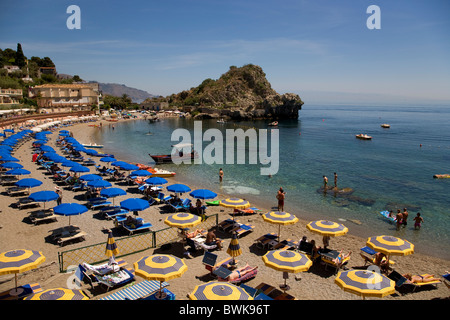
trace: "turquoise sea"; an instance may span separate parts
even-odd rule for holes
[[[307,220],[324,219],[340,221],[349,227],[351,233],[365,237],[384,234],[389,234],[407,239],[416,245],[416,251],[450,259],[449,246],[450,213],[449,204],[450,179],[433,179],[434,174],[450,173],[450,132],[449,128],[450,106],[387,106],[304,105],[297,120],[279,121],[279,172],[270,178],[259,174],[261,165],[239,164],[163,165],[159,167],[175,171],[179,179],[216,191],[244,198],[259,206],[276,207],[276,192],[281,186],[287,192],[285,210]],[[154,164],[148,154],[166,154],[171,152],[171,145],[178,141],[171,141],[171,133],[178,128],[185,128],[193,132],[194,120],[181,118],[170,118],[153,123],[143,120],[124,122],[106,125],[94,135],[93,140],[105,146],[104,151],[124,160],[150,164]],[[214,120],[202,120],[203,131],[215,127],[225,133],[225,129],[272,129],[266,121],[218,123]],[[396,232],[395,226],[382,217],[379,212],[388,208],[403,208],[405,205],[410,213],[408,226]],[[333,185],[333,172],[338,173],[338,188],[353,188],[351,197],[338,197],[318,191],[322,184],[324,174],[329,178],[329,185]],[[419,211],[425,221],[421,230],[414,230],[413,218]],[[374,138],[369,141],[356,139],[355,134],[366,133]],[[221,166],[226,174],[223,183],[219,184],[218,171]],[[389,129],[381,128],[383,122],[392,125]],[[244,153],[249,150],[237,150]],[[205,142],[204,147],[211,143]]]

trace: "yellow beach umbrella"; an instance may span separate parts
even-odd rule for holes
[[[378,252],[386,254],[387,256],[392,255],[404,256],[409,255],[414,253],[414,245],[408,241],[392,236],[384,235],[376,236],[368,238],[366,245]]]
[[[346,227],[342,224],[326,220],[319,220],[308,223],[306,226],[309,231],[325,236],[334,237],[344,235],[348,232],[348,228]]]
[[[119,250],[112,234],[112,230],[108,232],[108,236],[105,253],[110,258],[118,255],[119,254]]]
[[[189,299],[194,300],[254,300],[244,289],[229,283],[216,281],[212,281],[205,284],[199,285],[195,287],[193,291],[188,295]]]
[[[297,217],[296,216],[286,212],[272,211],[273,212],[269,212],[262,215],[263,220],[270,223],[279,225],[278,240],[279,242],[280,240],[281,225],[288,225],[297,223],[299,221]]]
[[[305,255],[298,252],[287,250],[273,250],[266,253],[262,258],[265,264],[271,268],[276,270],[288,273],[295,273],[307,271],[312,265],[312,261]],[[285,290],[289,288],[286,284],[287,275],[285,278],[285,283],[281,288]]]
[[[245,209],[249,207],[250,207],[250,203],[247,200],[238,198],[230,198],[222,200],[219,203],[219,205],[224,207],[236,209]]]
[[[227,250],[227,252],[232,258],[233,256],[233,260],[231,264],[235,265],[235,260],[234,258],[242,254],[242,249],[241,249],[238,241],[237,234],[236,232],[233,232],[232,238],[229,246]]]
[[[46,259],[42,252],[38,251],[22,249],[13,250],[1,253],[0,256],[0,275],[9,274],[15,274],[15,289],[10,292],[13,295],[17,295],[21,293],[18,291],[17,280],[17,274],[36,268],[39,264],[43,263]]]
[[[134,267],[136,275],[138,275],[148,280],[155,280],[160,281],[160,290],[158,298],[164,298],[162,291],[162,282],[170,280],[179,277],[187,271],[187,267],[183,260],[174,256],[170,255],[162,254],[155,254],[155,255],[144,257],[134,263]]]
[[[164,221],[164,223],[172,227],[185,228],[190,228],[195,226],[201,223],[201,217],[196,215],[191,214],[186,212],[181,212],[168,216]]]
[[[380,273],[368,270],[349,270],[347,271],[341,271],[335,279],[335,283],[345,291],[361,296],[364,300],[365,297],[377,297],[381,298],[388,295],[395,293],[395,282]]]
[[[24,300],[89,300],[89,298],[80,290],[60,288],[55,288],[53,289],[49,289],[32,295],[25,298]]]

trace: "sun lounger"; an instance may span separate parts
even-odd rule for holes
[[[113,219],[116,217],[122,217],[126,215],[129,211],[120,207],[108,207],[100,209],[106,219],[111,220],[109,219]]]
[[[103,284],[107,288],[107,292],[111,288],[123,285],[132,281],[135,279],[135,276],[132,269],[128,269],[120,268],[114,272],[109,271],[103,274],[99,273],[97,269],[92,270],[92,266],[85,264],[77,266],[83,275],[81,280],[87,280],[91,286],[91,288],[94,288],[95,284]]]
[[[135,226],[135,227],[123,224],[122,227],[129,232],[130,236],[131,235],[135,232],[139,231],[150,230],[150,229],[152,226],[152,224],[150,223],[142,223],[142,224]]]
[[[175,211],[177,211],[188,210],[190,207],[191,200],[187,198],[180,203],[176,203],[176,204],[169,203],[171,207],[175,209]]]
[[[29,198],[21,198],[16,204],[19,209],[29,208],[34,207],[39,207],[40,205],[40,203],[33,200]]]
[[[17,177],[13,176],[9,177],[10,176],[4,176],[1,180],[1,184],[4,186],[11,185],[18,181],[19,179]]]
[[[62,246],[69,242],[76,240],[84,240],[86,235],[88,234],[83,231],[72,231],[74,232],[68,231],[66,231],[62,233],[61,236],[56,239],[57,243],[61,246]]]
[[[238,278],[230,280],[229,276],[232,271],[228,269],[224,266],[221,266],[217,269],[219,272],[215,273],[218,275],[218,281],[224,281],[235,284],[243,282],[249,280],[253,278],[257,275],[259,269],[255,269],[250,272],[247,273]],[[224,275],[223,278],[219,273],[221,268],[223,268],[230,271],[229,273]],[[249,266],[245,268],[241,271],[253,269],[253,267]]]
[[[277,240],[269,241],[268,246],[270,250],[292,250],[296,248],[297,247],[297,243],[293,240],[291,239],[287,239],[280,242],[276,241]]]
[[[49,221],[57,221],[57,216],[52,212],[37,211],[30,214],[29,219],[29,220],[36,225],[42,222]]]
[[[213,275],[213,271],[218,268],[222,266],[230,267],[229,266],[230,262],[232,262],[234,258],[230,257],[225,259],[219,262],[217,262],[217,255],[213,253],[206,251],[205,250],[204,256],[202,262],[207,270],[210,271],[210,274]]]
[[[285,293],[284,293],[280,290],[272,286],[265,283],[262,283],[255,287],[255,289],[259,290],[265,295],[275,300],[297,300],[292,295]]]
[[[233,214],[234,215],[247,215],[256,214],[259,209],[257,208],[249,208],[245,209],[234,209]]]
[[[418,288],[431,285],[435,287],[436,289],[438,284],[442,283],[440,280],[425,282],[414,283],[412,282],[396,271],[394,270],[388,275],[388,279],[389,278],[395,282],[395,286],[398,288],[403,287],[409,287],[413,288],[413,292]],[[421,277],[429,276],[429,274],[422,274]]]
[[[325,268],[326,270],[328,266],[334,268],[336,274],[341,268],[342,268],[346,265],[347,265],[351,257],[347,257],[343,259],[342,263],[336,263],[334,260],[339,256],[340,252],[335,250],[329,250],[328,252],[324,252],[320,253],[322,262],[325,263]]]
[[[312,244],[308,242],[302,242],[302,240],[299,244],[298,249],[298,251],[304,254],[314,262],[318,260],[321,257],[320,254],[316,253],[314,253]]]
[[[12,295],[10,291],[16,288],[12,288],[6,291],[0,293],[0,300],[15,300],[22,299],[30,295],[43,291],[43,290],[39,283],[33,283],[29,284],[23,285],[17,288],[19,293],[19,295]]]
[[[202,250],[207,251],[216,249],[218,247],[217,244],[211,245],[209,245],[205,244],[205,238],[201,237],[194,237],[196,238],[191,238],[191,239],[195,245],[195,249],[198,250]],[[219,240],[221,239],[216,239]]]
[[[366,264],[373,265],[375,262],[375,255],[377,252],[370,248],[366,246],[367,247],[362,247],[360,250],[363,252],[360,252],[360,256],[363,258],[364,262],[364,266],[368,265]],[[390,266],[395,265],[395,261],[394,261],[390,259],[389,262],[389,264]],[[387,258],[383,258],[383,262],[385,259]]]
[[[268,246],[270,241],[276,240],[278,237],[279,236],[275,233],[269,233],[262,236],[255,240],[258,247],[262,249],[267,249]]]
[[[117,259],[115,264],[103,263],[105,264],[97,265],[93,265],[86,263],[82,263],[77,267],[81,270],[79,271],[85,272],[89,271],[97,275],[103,276],[104,275],[120,271],[120,269],[124,268],[127,264],[126,260],[121,259]]]
[[[165,288],[170,284],[166,282],[159,283],[161,282],[154,280],[145,280],[138,283],[132,285],[126,288],[121,289],[114,293],[100,299],[98,300],[136,300],[143,299],[147,297],[160,290],[160,287]]]
[[[15,196],[21,194],[29,194],[29,189],[24,187],[12,187],[7,189],[7,194],[10,196]]]
[[[246,234],[251,232],[254,231],[255,227],[254,225],[246,224],[240,224],[239,222],[239,226],[231,230],[231,232],[236,232],[238,238],[239,238]]]
[[[232,229],[239,227],[239,220],[227,219],[221,222],[217,225],[218,229],[224,231],[224,232],[228,232]]]
[[[92,210],[94,210],[100,208],[108,207],[113,203],[109,201],[100,201],[98,202],[94,202],[89,204],[89,208]]]

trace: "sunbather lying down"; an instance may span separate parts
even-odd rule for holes
[[[236,269],[229,275],[228,280],[231,281],[240,278],[246,274],[255,270],[259,267],[257,266],[253,268],[251,268],[247,263],[244,267]]]
[[[409,273],[405,274],[402,276],[404,277],[410,281],[412,283],[424,283],[436,281],[442,281],[438,278],[435,278],[434,275],[422,275],[424,276],[419,275],[415,275],[413,276]]]

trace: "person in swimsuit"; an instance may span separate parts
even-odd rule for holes
[[[397,210],[396,221],[396,227],[397,231],[399,230],[401,225],[403,224],[403,216],[401,212],[400,213],[400,209]]]
[[[257,266],[253,268],[248,268],[249,266],[247,263],[246,266],[242,267],[235,270],[230,274],[227,280],[230,281],[240,278],[246,274],[255,270],[259,267]]]
[[[282,188],[281,186],[278,192],[276,197],[278,200],[278,211],[283,212],[284,210],[284,202],[286,191],[285,193]]]
[[[405,274],[402,276],[409,280],[410,283],[425,283],[435,281],[441,281],[441,279],[433,277],[435,276],[433,275],[426,275],[422,276],[420,275],[416,275],[412,276],[412,275],[408,273],[409,274]]]
[[[420,212],[418,212],[416,216],[413,220],[415,221],[414,228],[416,230],[421,228],[421,225],[424,221],[422,217],[421,216]]]
[[[343,254],[343,250],[341,250],[339,254],[333,261],[335,263],[337,267],[341,267],[344,262],[347,258],[349,258],[352,253],[351,250],[347,255]]]
[[[406,208],[404,208],[404,212],[402,214],[403,223],[403,227],[406,227],[407,223],[408,214],[409,214]]]
[[[220,251],[222,249],[221,245],[221,241],[218,239],[217,239],[213,229],[214,228],[210,229],[206,236],[205,245],[211,246],[213,245],[217,245],[217,247]]]

